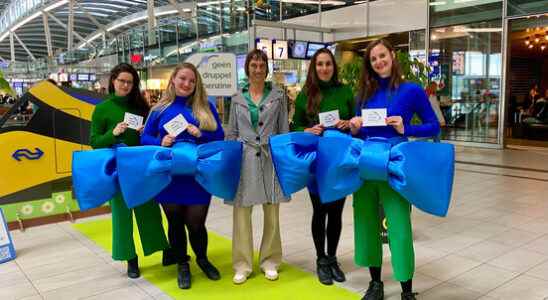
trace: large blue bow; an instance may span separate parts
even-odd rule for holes
[[[108,148],[89,151],[77,151],[73,152],[72,165],[72,177],[73,189],[81,211],[82,211],[100,206],[113,197],[119,192],[118,183],[118,173],[116,167],[116,149],[112,149]]]
[[[211,194],[230,201],[234,198],[239,185],[242,155],[242,143],[235,141],[218,141],[199,145],[183,142],[175,144],[172,148],[153,146],[127,147],[118,149],[116,156],[120,187],[126,203],[129,208],[141,205],[157,195],[170,184],[173,176],[181,175],[194,176],[195,180],[207,191]]]
[[[72,172],[74,191],[81,210],[98,207],[113,197],[121,191],[127,206],[132,208],[147,202],[162,191],[171,181],[172,175],[192,175],[199,184],[209,193],[227,200],[232,200],[236,193],[239,183],[242,155],[242,146],[240,142],[232,141],[217,141],[205,144],[197,145],[190,143],[177,143],[171,148],[155,146],[121,147],[114,149],[102,149],[87,151],[77,151],[73,153]]]
[[[304,188],[312,177],[316,177],[320,199],[324,204],[344,197],[358,190],[365,180],[378,180],[387,181],[389,185],[413,205],[426,212],[439,216],[446,216],[450,201],[454,174],[454,147],[449,144],[412,141],[394,144],[393,140],[375,138],[365,141],[336,132],[327,131],[324,136],[319,137],[309,133],[297,132],[274,136],[269,140],[274,166],[284,195],[288,196]]]
[[[452,189],[454,173],[454,146],[450,144],[425,142],[420,141],[404,142],[393,145],[389,139],[375,138],[364,141],[356,138],[340,137],[325,137],[319,140],[317,156],[317,177],[320,197],[323,202],[333,201],[359,190],[364,180],[387,181],[390,186],[414,206],[428,213],[438,216],[445,216],[449,207]]]

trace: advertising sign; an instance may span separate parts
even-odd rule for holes
[[[4,217],[2,209],[0,207],[0,263],[3,263],[15,259],[16,255],[15,250],[8,228],[7,224]]]
[[[202,77],[204,86],[209,96],[232,96],[236,94],[237,90],[236,56],[231,53],[196,53],[189,57],[186,62],[191,63],[197,68]]]

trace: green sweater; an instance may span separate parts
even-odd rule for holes
[[[123,143],[129,146],[135,146],[140,144],[140,137],[137,131],[129,128],[123,133],[116,137],[112,132],[116,125],[124,120],[125,112],[141,115],[135,107],[129,103],[127,97],[121,97],[111,94],[102,102],[96,105],[95,109],[92,115],[90,143],[91,147],[95,149],[100,148],[107,148],[119,143]]]
[[[341,120],[348,120],[355,116],[355,102],[353,93],[350,87],[345,85],[334,86],[323,83],[320,86],[321,95],[322,95],[319,112],[325,112],[335,110],[339,110],[339,116]],[[319,124],[319,118],[318,114],[310,115],[307,112],[307,99],[306,92],[304,89],[297,97],[295,104],[295,112],[293,118],[292,131],[304,131],[304,129]]]

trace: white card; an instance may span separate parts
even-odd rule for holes
[[[325,127],[330,127],[335,126],[340,119],[339,116],[339,112],[338,110],[334,110],[332,111],[331,111],[319,113],[319,118],[320,124],[324,126]]]
[[[177,136],[184,131],[185,131],[189,124],[182,114],[178,114],[177,116],[172,119],[168,122],[164,124],[164,128],[169,134],[173,136]]]
[[[141,116],[126,112],[124,116],[124,123],[128,124],[128,128],[135,129],[136,131],[139,127],[143,125],[143,117]]]
[[[385,108],[381,108],[383,109],[362,109],[362,119],[363,123],[362,126],[386,126],[387,109]]]

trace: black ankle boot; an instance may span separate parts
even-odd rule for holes
[[[163,266],[167,266],[175,264],[177,262],[174,255],[173,256],[173,252],[171,248],[170,248],[163,250],[162,257],[162,264]]]
[[[179,263],[177,266],[178,272],[177,280],[178,284],[179,289],[189,289],[191,286],[191,275],[188,261],[183,263]]]
[[[383,283],[381,282],[371,281],[367,290],[362,300],[380,300],[384,299],[384,292]]]
[[[328,258],[326,257],[321,257],[317,259],[317,275],[320,282],[325,285],[332,285],[333,283],[333,277],[331,269]]]
[[[417,293],[411,292],[402,292],[401,295],[401,300],[416,300],[416,297],[414,297],[418,294]]]
[[[196,261],[198,265],[209,279],[212,280],[219,280],[221,277],[219,272],[218,269],[209,262],[207,258],[202,258],[204,259],[197,259]]]
[[[345,275],[343,271],[341,269],[336,257],[335,256],[331,256],[327,258],[329,259],[328,260],[331,271],[333,280],[338,282],[342,282],[346,281]]]
[[[138,265],[138,258],[136,257],[127,261],[127,276],[130,278],[135,279],[140,277],[140,271]]]

